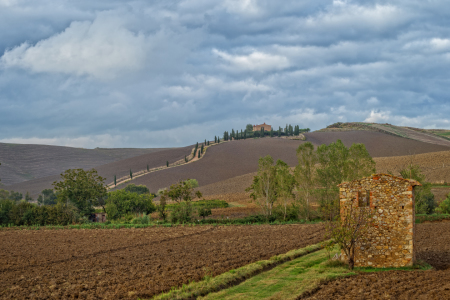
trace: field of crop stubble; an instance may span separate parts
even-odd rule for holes
[[[323,226],[318,225],[294,225],[272,226],[268,225],[248,226],[207,226],[135,229],[63,230],[46,230],[28,231],[8,230],[0,231],[0,299],[37,299],[60,298],[102,299],[147,298],[193,280],[198,281],[206,275],[216,275],[247,264],[319,242],[323,236]]]

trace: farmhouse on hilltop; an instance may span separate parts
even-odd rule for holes
[[[261,131],[261,128],[264,128],[264,131],[271,131],[272,127],[272,126],[264,123],[260,125],[253,125],[253,129],[254,133],[256,131]]]
[[[372,176],[340,184],[340,202],[341,216],[344,216],[345,209],[353,202],[353,207],[360,207],[358,208],[370,207],[373,212],[373,222],[370,226],[369,230],[364,242],[359,245],[355,252],[355,266],[366,267],[393,267],[412,266],[415,260],[415,247],[414,238],[415,230],[414,195],[413,190],[415,186],[422,185],[414,180],[406,179],[386,174],[374,174]],[[343,259],[346,259],[345,255],[341,255]]]

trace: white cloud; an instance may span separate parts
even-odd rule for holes
[[[446,50],[446,51],[450,50],[450,39],[432,38],[434,39],[431,39],[430,43],[433,48],[439,51]]]
[[[363,6],[352,4],[342,1],[338,1],[326,11],[313,16],[308,17],[305,23],[306,27],[318,29],[325,31],[331,30],[332,32],[339,31],[342,36],[350,32],[356,33],[362,30],[377,31],[382,31],[403,23],[410,18],[409,14],[396,6],[390,5],[385,5]]]
[[[371,105],[377,105],[381,102],[376,98],[378,97],[369,97],[371,98],[367,99],[367,103]]]
[[[290,66],[289,60],[283,56],[270,54],[258,51],[254,51],[248,55],[232,55],[222,51],[213,48],[213,53],[217,55],[225,61],[230,64],[231,69],[237,69],[243,71],[262,71],[279,70],[284,69]]]
[[[114,77],[121,73],[141,68],[145,58],[146,46],[146,40],[143,34],[131,32],[125,28],[123,19],[108,13],[99,15],[93,22],[87,21],[80,22],[74,21],[63,32],[40,41],[36,45],[31,45],[25,42],[19,46],[5,52],[0,61],[7,67],[19,67],[31,70],[33,72],[46,72],[93,76],[97,78],[106,79]]]
[[[225,0],[223,4],[223,5],[227,11],[231,13],[246,14],[256,14],[260,12],[260,8],[258,7],[257,2],[256,0]]]

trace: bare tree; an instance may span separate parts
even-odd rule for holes
[[[348,204],[341,208],[341,215],[336,220],[327,222],[326,227],[326,233],[327,237],[333,239],[334,241],[344,253],[347,257],[350,271],[354,268],[355,260],[355,253],[357,249],[365,239],[372,223],[372,212],[370,207],[355,207],[353,201],[349,201]]]

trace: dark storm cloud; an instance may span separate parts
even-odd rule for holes
[[[140,147],[181,146],[253,123],[266,122],[276,126],[290,123],[317,129],[337,121],[370,121],[422,127],[449,127],[450,45],[450,5],[445,1],[275,1],[241,0],[211,1],[199,0],[175,1],[65,1],[55,5],[55,1],[0,0],[0,123],[3,141],[58,144],[85,147]]]

